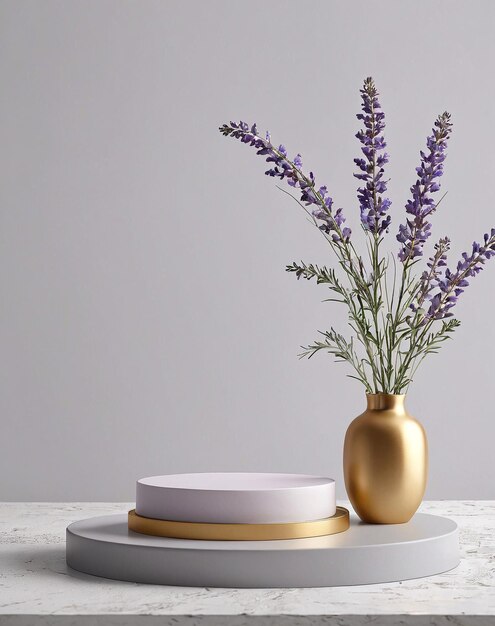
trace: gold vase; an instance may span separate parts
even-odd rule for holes
[[[346,433],[344,445],[344,476],[347,493],[355,511],[363,521],[370,523],[387,524],[405,523],[410,520],[421,503],[426,486],[428,467],[428,455],[426,434],[421,424],[405,411],[405,395],[379,394],[368,394],[367,399],[367,409],[350,424]]]

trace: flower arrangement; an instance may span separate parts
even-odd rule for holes
[[[336,209],[326,186],[317,184],[314,174],[303,172],[301,154],[296,154],[291,160],[284,145],[275,147],[268,132],[262,137],[255,124],[251,126],[243,122],[225,124],[219,128],[220,132],[253,147],[270,165],[266,175],[286,181],[297,193],[299,197],[288,192],[304,209],[330,246],[342,271],[340,277],[334,268],[294,262],[285,269],[296,276],[325,285],[333,292],[329,300],[346,305],[353,335],[348,339],[334,329],[321,333],[321,339],[305,348],[302,356],[310,357],[322,350],[353,367],[352,377],[360,381],[368,393],[402,394],[406,391],[418,367],[427,355],[438,352],[444,342],[460,324],[451,311],[471,279],[481,271],[486,260],[495,255],[495,229],[484,235],[482,243],[473,242],[471,251],[463,253],[455,268],[446,264],[451,241],[445,236],[436,243],[423,271],[416,271],[431,233],[431,218],[443,197],[437,199],[452,127],[450,114],[445,112],[438,116],[416,169],[417,177],[410,190],[411,196],[407,201],[405,222],[399,226],[396,238],[400,245],[397,255],[383,255],[380,247],[390,228],[391,219],[385,168],[389,160],[384,135],[385,117],[378,98],[379,94],[372,78],[366,78],[361,90],[362,110],[357,116],[363,125],[356,136],[360,143],[362,155],[354,160],[357,170],[354,175],[361,183],[357,191],[362,227],[366,238],[367,262],[358,251],[341,207]]]

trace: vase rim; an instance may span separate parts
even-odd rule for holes
[[[368,409],[382,411],[380,410],[405,412],[405,404],[406,398],[405,394],[389,394],[379,393],[377,394],[367,394],[366,396]]]
[[[367,398],[368,397],[380,397],[401,398],[405,398],[407,394],[392,394],[380,392],[377,393],[366,393]]]

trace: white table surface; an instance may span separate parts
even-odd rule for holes
[[[361,625],[388,626],[392,624],[413,625],[487,626],[495,623],[495,501],[439,501],[423,503],[421,511],[451,517],[460,527],[461,563],[455,570],[438,576],[396,583],[349,587],[302,589],[226,589],[169,587],[120,582],[97,578],[70,570],[65,563],[65,528],[70,522],[91,516],[128,511],[134,503],[0,503],[0,626],[49,625],[91,626],[95,625],[190,626],[275,626],[305,626],[310,625],[354,626]]]

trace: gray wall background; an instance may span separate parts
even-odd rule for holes
[[[326,290],[285,274],[284,265],[293,260],[332,262],[323,240],[307,223],[300,209],[263,174],[266,165],[251,149],[220,136],[216,127],[230,119],[255,120],[293,153],[301,150],[305,163],[329,189],[359,235],[353,159],[359,152],[356,133],[360,86],[364,76],[374,75],[386,114],[394,220],[390,238],[391,250],[423,143],[436,115],[448,107],[456,123],[443,184],[449,192],[434,220],[436,238],[449,233],[453,240],[452,261],[495,222],[493,185],[495,166],[493,108],[495,85],[493,80],[495,4],[488,1],[322,2],[269,1],[1,1],[0,6],[0,153],[1,413],[0,498],[7,500],[132,500],[135,478],[158,473],[215,470],[291,471],[334,475],[342,498],[341,449],[346,426],[364,407],[364,391],[324,354],[308,362],[297,360],[298,347],[332,324],[345,329],[344,311],[322,301]],[[454,341],[424,365],[409,393],[409,408],[427,427],[432,458],[427,498],[494,498],[493,321],[495,262],[472,285],[457,310],[463,324]]]

